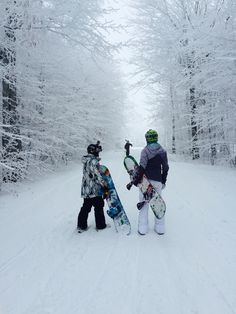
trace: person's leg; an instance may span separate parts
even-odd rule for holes
[[[165,233],[165,215],[163,218],[159,219],[158,220],[155,216],[154,219],[154,231],[159,234],[161,235]],[[162,189],[162,183],[160,182],[155,181],[151,181],[151,182],[158,193],[161,195]]]
[[[104,201],[102,197],[96,197],[94,198],[93,199],[93,203],[95,215],[95,221],[97,230],[98,229],[102,229],[106,228],[106,223],[104,213]]]
[[[87,225],[87,221],[89,212],[91,211],[92,203],[90,198],[85,198],[82,206],[78,216],[77,224],[77,228],[79,229],[86,230],[88,226]]]
[[[155,223],[154,230],[157,234],[162,235],[165,233],[165,215],[163,218],[159,219],[158,220],[155,216]]]
[[[148,213],[149,205],[148,203],[144,203],[146,204],[139,210],[138,223],[138,232],[143,235],[145,235],[148,231]],[[144,198],[142,192],[139,192],[139,200],[140,202],[144,201]]]

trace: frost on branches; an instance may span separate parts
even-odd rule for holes
[[[123,102],[124,94],[119,72],[116,68],[111,53],[115,47],[108,43],[104,35],[112,27],[105,17],[108,12],[96,1],[89,0],[85,2],[70,0],[64,3],[60,1],[18,1],[2,0],[0,4],[0,112],[0,132],[1,136],[0,147],[0,183],[17,181],[23,178],[31,178],[35,173],[40,174],[70,160],[79,159],[89,141],[99,140],[106,143],[107,147],[116,141],[116,136],[122,122],[122,110],[117,110]],[[115,111],[116,119],[113,118]]]
[[[154,111],[153,115],[156,125],[162,124],[164,130],[162,135],[165,139],[173,153],[189,156],[193,159],[209,160],[212,164],[216,162],[226,162],[236,166],[236,42],[235,38],[236,24],[236,6],[235,1],[211,1],[201,0],[197,1],[179,0],[146,0],[144,1],[131,1],[138,17],[133,20],[136,26],[136,34],[140,34],[134,41],[134,46],[136,50],[136,63],[141,74],[141,81],[150,86],[153,95]]]

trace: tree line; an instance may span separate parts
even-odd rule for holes
[[[119,70],[112,56],[117,47],[108,42],[106,34],[116,27],[108,17],[111,9],[102,6],[102,1],[89,0],[85,1],[79,1],[69,0],[65,2],[54,0],[45,1],[41,0],[2,0],[0,4],[0,134],[0,183],[16,181],[34,176],[50,170],[70,160],[77,160],[86,149],[87,144],[100,139],[108,147],[118,142],[120,126],[122,122],[122,106],[125,95]]]
[[[204,0],[193,1],[183,0],[155,0],[135,1],[131,0],[135,12],[133,20],[136,35],[133,41],[136,56],[135,61],[140,77],[140,84],[149,87],[152,95],[152,115],[156,126],[162,124],[164,129],[163,136],[168,147],[173,153],[189,156],[193,159],[209,160],[212,164],[223,161],[236,166],[236,37],[236,6],[234,0],[214,0],[210,1]]]

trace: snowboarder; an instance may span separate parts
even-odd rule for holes
[[[158,133],[154,130],[151,129],[146,132],[145,136],[147,144],[145,148],[141,151],[140,163],[136,174],[132,183],[136,185],[141,182],[144,172],[147,177],[159,194],[161,194],[162,189],[164,189],[166,184],[167,176],[169,168],[168,164],[167,153],[158,142]],[[148,232],[148,212],[149,204],[145,202],[145,205],[141,208],[139,212],[138,223],[138,230],[139,234],[144,235]],[[160,235],[165,234],[165,216],[160,219],[155,218],[154,231]],[[144,201],[144,196],[140,191],[140,196],[139,198],[140,202]],[[129,185],[127,185],[127,189],[131,189]]]
[[[77,225],[77,229],[79,233],[86,231],[88,227],[87,222],[89,213],[94,206],[96,228],[97,230],[104,229],[107,227],[105,220],[104,211],[104,194],[107,193],[107,189],[106,184],[101,175],[99,171],[100,162],[99,153],[103,150],[98,140],[97,144],[90,144],[87,148],[87,152],[88,154],[82,157],[83,169],[83,174],[81,190],[81,195],[84,200],[80,211],[78,216]]]
[[[128,141],[130,140],[126,140],[126,144],[125,144],[124,148],[126,151],[126,156],[129,156],[130,154],[130,146],[134,146]]]

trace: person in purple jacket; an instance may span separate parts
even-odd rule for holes
[[[168,162],[167,153],[158,142],[158,133],[154,130],[151,129],[146,132],[145,136],[147,144],[141,152],[139,167],[133,183],[135,185],[141,182],[143,174],[145,174],[155,189],[161,194],[161,190],[165,188],[169,167]],[[144,235],[148,232],[149,228],[148,218],[148,214],[149,204],[147,203],[139,210],[138,226],[138,230],[139,234]],[[165,216],[161,219],[157,219],[155,216],[154,226],[154,230],[157,234],[162,235],[165,233]],[[140,191],[140,195],[139,197],[141,203],[144,199],[143,195]]]

